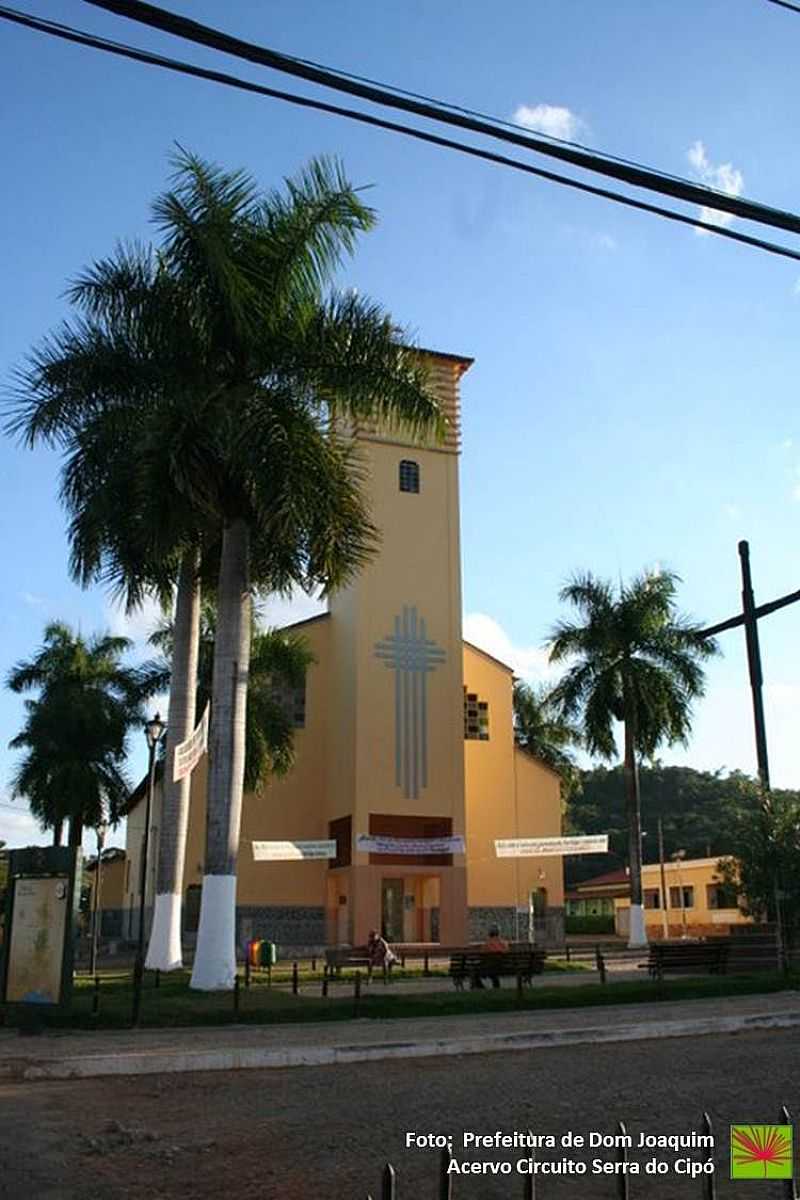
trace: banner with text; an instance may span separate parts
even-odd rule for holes
[[[356,838],[356,851],[363,852],[407,856],[428,855],[465,854],[465,841],[462,835],[427,838],[399,838],[376,835],[358,834]]]
[[[608,835],[589,835],[546,838],[528,838],[495,840],[496,857],[534,857],[554,855],[564,856],[566,855],[608,852]]]
[[[323,860],[337,857],[337,845],[335,840],[319,840],[317,841],[252,841],[253,857],[255,861],[300,861]]]
[[[173,775],[173,781],[177,782],[190,774],[207,749],[210,713],[210,704],[207,704],[200,721],[191,736],[185,741],[176,747],[174,756]]]

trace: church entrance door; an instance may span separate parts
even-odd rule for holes
[[[390,942],[399,942],[404,940],[403,917],[403,902],[404,886],[403,879],[382,879],[382,934]]]

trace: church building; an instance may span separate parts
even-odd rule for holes
[[[306,639],[315,657],[303,687],[289,697],[295,728],[296,764],[284,779],[270,781],[261,794],[244,796],[237,885],[237,934],[240,944],[253,935],[293,948],[365,942],[369,929],[382,929],[390,942],[461,944],[482,938],[493,923],[508,937],[527,940],[532,925],[538,941],[563,942],[563,871],[559,857],[498,857],[495,840],[560,836],[561,828],[560,782],[553,770],[515,745],[512,710],[513,669],[463,639],[459,509],[460,386],[473,360],[426,351],[432,381],[449,424],[444,442],[414,443],[396,430],[375,427],[356,430],[374,522],[382,533],[378,554],[350,585],[331,597],[329,611],[290,627]],[[206,758],[193,774],[185,879],[184,928],[188,943],[197,926],[204,854]],[[303,861],[256,859],[252,843],[325,841],[335,841],[336,857]],[[135,924],[144,802],[133,805],[128,818],[128,909]],[[159,819],[156,801],[150,844],[147,902],[150,907]]]

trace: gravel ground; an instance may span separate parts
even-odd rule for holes
[[[625,1119],[630,1133],[683,1134],[696,1127],[703,1109],[710,1111],[717,1134],[717,1195],[723,1199],[769,1200],[782,1195],[780,1183],[732,1183],[727,1179],[728,1123],[776,1121],[781,1103],[800,1113],[800,1057],[795,1034],[752,1033],[735,1035],[438,1059],[260,1072],[254,1071],[0,1086],[0,1195],[5,1200],[171,1200],[185,1197],[194,1200],[360,1200],[380,1194],[380,1172],[387,1157],[397,1166],[400,1200],[433,1200],[437,1195],[434,1152],[404,1149],[405,1131],[453,1135],[459,1160],[514,1161],[528,1152],[508,1150],[466,1155],[459,1149],[464,1130],[485,1134],[530,1129],[543,1134],[612,1132],[617,1119]],[[589,1175],[540,1179],[537,1200],[600,1200],[617,1196],[615,1177]],[[672,1173],[664,1177],[632,1176],[630,1200],[701,1200],[701,1184]],[[497,1200],[524,1195],[521,1176],[506,1179],[480,1175],[454,1179],[453,1200]],[[538,1152],[541,1159],[612,1157],[609,1150],[559,1150]],[[671,1167],[683,1152],[660,1151]]]

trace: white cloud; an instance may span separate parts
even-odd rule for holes
[[[549,663],[547,649],[537,646],[519,646],[514,644],[508,634],[496,620],[487,614],[476,612],[465,615],[463,622],[463,634],[465,639],[512,668],[517,675],[529,680],[541,681],[553,678],[554,672]]]
[[[283,627],[324,613],[328,607],[327,602],[315,596],[309,596],[299,589],[295,589],[288,598],[273,596],[257,604],[257,611],[261,624],[271,627]]]
[[[140,654],[151,654],[152,650],[146,646],[147,640],[162,620],[164,615],[161,606],[155,597],[148,596],[139,608],[130,613],[126,612],[123,604],[115,602],[110,603],[107,608],[107,617],[111,633],[116,636],[129,638],[135,645],[135,653]]]
[[[730,163],[715,165],[708,158],[703,141],[697,140],[690,148],[687,155],[690,164],[699,180],[707,186],[730,196],[740,196],[744,190],[744,180],[742,172]],[[700,210],[699,216],[704,222],[722,227],[730,224],[734,218],[732,214],[717,210],[711,207],[703,206]],[[695,229],[696,234],[705,235],[707,230]]]
[[[705,699],[697,705],[690,748],[658,751],[664,762],[690,765],[699,770],[738,769],[756,776],[756,756],[753,726],[751,693],[746,684],[739,686],[716,685],[711,679]],[[777,683],[764,685],[764,695],[771,782],[775,788],[797,788],[800,784],[800,772],[796,754],[797,732],[797,715],[800,710],[800,685]]]
[[[571,141],[586,131],[586,123],[567,107],[541,103],[536,105],[520,105],[515,111],[513,117],[515,122],[532,130],[560,140]]]
[[[792,496],[794,500],[800,502],[800,483],[795,485],[792,491]]]
[[[22,847],[29,845],[46,845],[52,843],[52,833],[41,833],[37,821],[31,816],[24,802],[12,802],[4,795],[0,801],[0,841],[4,841],[9,848]]]
[[[614,251],[618,248],[618,244],[615,238],[606,233],[598,233],[593,236],[592,240],[593,244],[598,248],[610,251]]]
[[[44,598],[35,594],[26,591],[22,591],[18,593],[20,599],[27,605],[34,608],[41,608],[44,606],[45,602]]]
[[[780,443],[780,448],[786,450],[790,450],[794,446],[794,442],[792,438],[786,438]]]
[[[723,506],[723,510],[730,519],[737,518],[741,515],[740,507],[734,504],[728,503]]]

